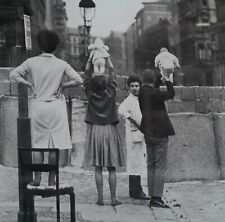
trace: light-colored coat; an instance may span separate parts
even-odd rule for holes
[[[128,97],[121,103],[118,110],[119,114],[126,118],[126,137],[127,159],[127,172],[132,175],[142,175],[146,174],[146,168],[147,170],[146,161],[146,148],[143,135],[137,127],[129,121],[129,117],[133,119],[139,125],[140,125],[142,116],[141,113],[138,100],[138,97],[130,93]]]
[[[56,96],[56,92],[60,93],[61,84],[64,78],[73,79],[77,82],[82,83],[82,79],[76,71],[67,63],[55,57],[53,54],[44,53],[39,56],[33,57],[28,59],[23,63],[12,71],[10,75],[11,80],[18,82],[26,75],[31,78],[31,82],[34,88],[34,90],[31,101],[30,112],[31,121],[32,143],[32,147],[37,148],[51,148],[68,149],[72,147],[69,130],[65,98],[63,94],[60,97]]]

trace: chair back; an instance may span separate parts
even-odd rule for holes
[[[55,148],[20,148],[18,149],[19,167],[21,167],[21,171],[24,172],[30,171],[31,172],[48,172],[52,171],[56,173],[56,190],[59,186],[59,149]],[[51,153],[55,153],[55,161],[50,163],[34,163],[33,159],[32,157],[35,152],[37,153],[38,152],[43,154],[45,153],[49,154]]]

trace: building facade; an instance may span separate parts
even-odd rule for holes
[[[8,66],[11,67],[16,65],[21,62],[28,57],[32,56],[37,55],[41,52],[37,45],[36,38],[37,33],[41,30],[47,28],[56,31],[59,35],[61,42],[56,53],[59,58],[64,58],[65,50],[66,28],[66,24],[67,18],[65,8],[65,3],[61,0],[25,0],[21,1],[9,0],[2,0],[0,3],[0,66],[4,67]],[[26,51],[24,47],[24,36],[23,17],[23,13],[29,15],[30,15],[31,26],[31,30],[32,50]],[[21,48],[19,57],[18,54],[18,47]]]
[[[56,32],[58,35],[60,39],[60,43],[58,47],[57,48],[56,53],[55,53],[57,57],[64,59],[66,58],[66,49],[67,29],[66,25],[67,21],[67,16],[65,7],[66,3],[62,0],[47,0],[46,3],[46,8],[45,12],[47,16],[46,15],[46,19],[44,23],[46,27],[47,28]]]
[[[135,21],[127,30],[124,34],[125,38],[125,62],[128,73],[138,73],[142,72],[145,68],[150,68],[154,62],[153,58],[158,52],[160,48],[156,48],[158,49],[153,51],[149,44],[154,44],[155,40],[154,36],[161,39],[159,42],[160,43],[164,42],[165,36],[160,35],[160,33],[154,33],[160,31],[165,28],[165,20],[169,22],[166,25],[167,26],[172,20],[172,15],[170,9],[170,1],[157,1],[153,2],[143,2],[143,8],[136,14]],[[170,38],[167,34],[168,28],[166,27],[166,38]],[[147,40],[148,36],[151,32],[151,39]],[[159,23],[161,24],[159,28],[156,27]],[[165,44],[168,46],[168,43]],[[175,35],[171,35],[172,37]],[[154,55],[151,54],[154,53]]]
[[[84,52],[84,44],[82,43],[83,39],[83,34],[82,27],[77,27],[79,28],[67,28],[67,52],[66,61],[73,66],[76,70],[81,71],[83,71],[83,64],[81,56]]]
[[[13,66],[24,59],[26,55],[23,53],[18,57],[15,56],[17,51],[22,47],[23,47],[25,43],[24,38],[24,32],[22,28],[23,26],[23,15],[24,13],[31,16],[34,14],[32,8],[32,1],[28,0],[21,1],[7,0],[1,0],[0,3],[0,66],[5,67],[9,66]]]
[[[166,20],[161,20],[156,24],[155,25],[150,27],[146,30],[142,36],[139,36],[139,41],[137,47],[134,52],[135,64],[135,69],[136,73],[141,73],[146,69],[150,68],[151,69],[155,69],[155,65],[154,62],[155,58],[159,52],[162,47],[170,48],[169,41],[169,35],[170,25],[169,21],[165,19]]]
[[[110,35],[104,39],[105,44],[109,47],[109,50],[110,58],[116,70],[119,75],[125,75],[127,74],[125,62],[126,61],[125,56],[125,38],[124,34],[119,32],[111,31]]]
[[[179,17],[180,39],[181,61],[182,66],[184,74],[185,84],[190,85],[213,85],[214,59],[214,50],[212,46],[217,40],[216,35],[210,30],[211,26],[217,22],[216,13],[215,0],[180,0],[179,5]]]
[[[160,2],[143,2],[143,8],[137,13],[136,18],[137,26],[137,30],[138,36],[140,36],[150,27],[156,24],[161,20],[165,20],[171,21],[172,17],[171,13],[168,8],[168,3],[163,1],[158,1]]]
[[[212,30],[213,32],[217,33],[218,39],[218,43],[215,47],[216,54],[215,61],[216,66],[215,69],[214,81],[215,85],[224,86],[225,86],[225,1],[223,0],[216,0],[216,5],[218,22]]]
[[[132,23],[134,24],[130,25],[126,32],[124,33],[125,45],[125,51],[124,49],[125,57],[125,65],[126,73],[127,75],[132,74],[134,74],[135,66],[135,60],[134,55],[136,39],[136,23]]]

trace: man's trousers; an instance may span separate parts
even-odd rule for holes
[[[148,184],[148,188],[149,196],[153,196],[162,197],[163,193],[165,177],[165,173],[167,166],[167,156],[168,142],[168,138],[147,138],[145,137],[146,142],[147,156],[147,170]]]

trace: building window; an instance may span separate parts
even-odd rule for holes
[[[204,44],[200,43],[198,45],[198,55],[200,59],[205,59],[206,57],[206,53],[205,49]]]
[[[212,58],[212,52],[210,48],[208,48],[207,51],[207,58],[210,59]]]

